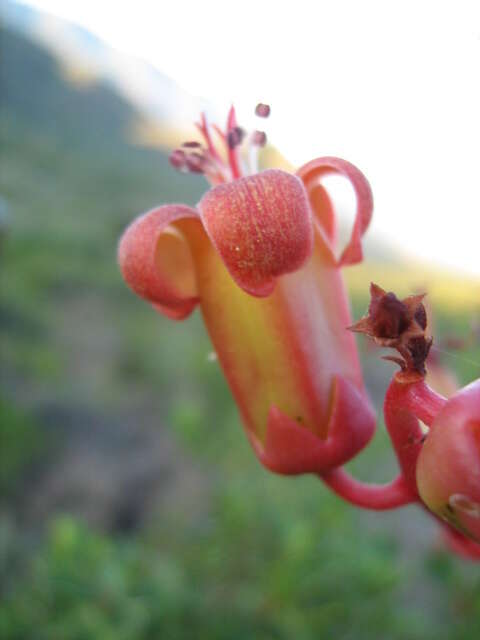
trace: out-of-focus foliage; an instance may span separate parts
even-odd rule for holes
[[[434,532],[418,510],[408,508],[389,515],[364,514],[338,502],[313,478],[284,479],[266,474],[248,449],[234,408],[198,316],[179,325],[163,320],[126,290],[115,265],[116,242],[122,228],[139,212],[163,201],[195,202],[203,188],[200,181],[171,172],[164,154],[132,148],[122,141],[122,129],[135,114],[115,94],[101,86],[81,91],[64,84],[51,57],[17,36],[1,32],[7,63],[2,65],[3,81],[8,89],[2,104],[0,193],[9,206],[9,229],[0,246],[0,335],[2,390],[0,409],[1,510],[0,515],[0,637],[15,640],[179,640],[183,638],[284,640],[389,638],[426,640],[475,639],[480,636],[480,569],[444,554],[436,545]],[[383,430],[370,448],[353,466],[358,475],[380,481],[391,477],[394,467]],[[463,380],[478,376],[479,349],[453,360]],[[439,333],[467,331],[471,316],[465,311],[460,318],[438,314]],[[371,390],[378,396],[392,367],[384,362],[380,377],[369,369]],[[364,312],[365,300],[357,299],[357,316]]]
[[[40,454],[42,446],[38,426],[14,407],[0,398],[0,470],[0,496],[10,495],[21,480],[22,473],[35,459]]]

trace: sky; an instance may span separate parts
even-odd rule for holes
[[[480,42],[480,2],[476,0],[296,0],[284,1],[150,0],[121,1],[101,0],[30,0],[24,2],[84,26],[115,48],[147,60],[194,95],[208,99],[219,112],[234,102],[243,123],[259,100],[272,105],[272,116],[266,124],[269,138],[293,164],[298,166],[315,157],[336,155],[352,161],[368,176],[376,200],[372,232],[406,253],[480,276]],[[349,199],[349,190],[338,188],[339,198]]]

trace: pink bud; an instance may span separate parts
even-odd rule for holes
[[[477,380],[452,396],[434,420],[431,431],[428,436],[418,459],[416,476],[418,488],[421,497],[429,509],[454,526],[465,535],[480,543],[480,380]]]

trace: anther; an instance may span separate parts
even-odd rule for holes
[[[270,106],[266,104],[260,103],[258,103],[255,109],[255,113],[258,117],[267,118],[270,114]]]
[[[408,311],[406,305],[402,302],[391,292],[378,299],[373,299],[370,304],[369,311],[375,336],[381,338],[397,338],[405,331],[408,326]]]
[[[183,143],[182,144],[181,146],[185,148],[200,148],[202,144],[196,141],[187,141]]]
[[[240,145],[245,135],[244,130],[240,127],[237,126],[230,130],[227,135],[227,142],[229,149],[233,149],[239,145]]]
[[[206,158],[202,155],[194,152],[186,156],[186,165],[189,171],[193,173],[203,173],[205,169],[206,162]]]
[[[265,132],[257,130],[252,133],[251,141],[253,145],[260,147],[264,147],[267,141],[267,137]]]
[[[177,169],[180,170],[184,168],[186,164],[186,154],[180,149],[175,149],[169,156],[169,161],[172,166]]]

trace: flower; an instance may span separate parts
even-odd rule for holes
[[[170,155],[171,165],[182,171],[201,173],[213,184],[194,209],[180,204],[163,205],[137,218],[125,231],[119,245],[118,258],[122,274],[132,290],[152,304],[156,310],[174,320],[184,319],[199,305],[219,361],[240,410],[248,438],[262,464],[279,473],[323,472],[345,463],[371,439],[376,421],[365,392],[353,335],[345,329],[352,323],[340,267],[362,260],[361,238],[369,223],[373,206],[370,188],[362,172],[346,161],[331,157],[319,158],[303,166],[295,175],[274,169],[256,172],[256,153],[266,141],[265,134],[259,130],[248,136],[239,126],[232,106],[225,132],[215,129],[224,147],[224,154],[214,145],[211,131],[204,115],[198,126],[205,144],[190,140]],[[336,222],[331,201],[320,179],[331,173],[343,175],[351,182],[357,196],[357,211],[351,238],[339,259],[335,256]],[[241,145],[248,146],[249,172],[242,166]],[[265,105],[257,105],[256,114],[265,118],[271,110]]]

